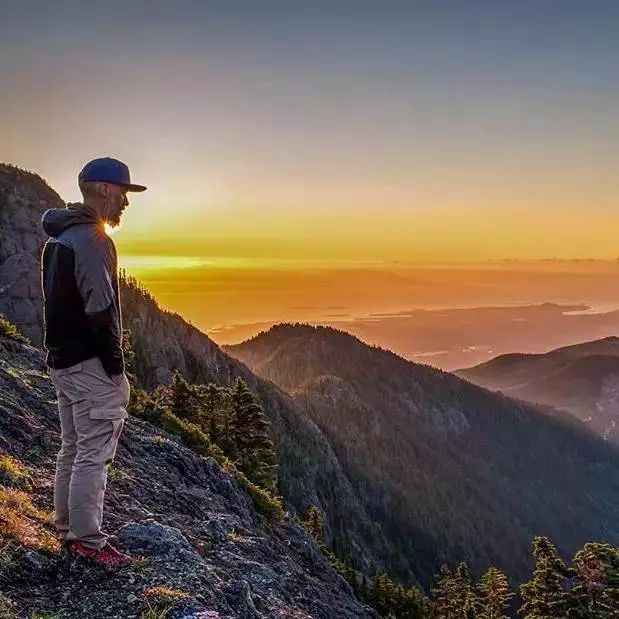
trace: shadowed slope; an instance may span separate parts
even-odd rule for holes
[[[577,422],[566,423],[559,412],[552,416],[525,403],[483,389],[447,372],[405,360],[388,351],[367,345],[351,335],[330,328],[301,325],[278,325],[243,343],[225,348],[257,372],[291,393],[329,438],[346,472],[359,491],[368,510],[391,539],[397,541],[401,557],[414,557],[413,570],[427,580],[441,562],[460,557],[469,561],[475,571],[494,564],[520,579],[528,562],[527,551],[533,534],[550,535],[567,555],[588,539],[604,539],[615,544],[619,537],[619,452],[593,435]]]

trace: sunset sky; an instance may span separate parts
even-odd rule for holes
[[[124,267],[141,278],[165,306],[180,312],[205,330],[269,320],[314,319],[436,305],[541,301],[544,294],[568,301],[619,302],[614,289],[590,297],[581,274],[543,287],[519,283],[520,296],[503,283],[480,283],[478,271],[453,269],[449,274],[420,276],[419,267],[481,263],[484,268],[502,259],[595,258],[614,261],[619,255],[619,3],[614,1],[528,0],[368,2],[145,1],[92,3],[27,1],[3,3],[0,19],[0,159],[40,173],[68,202],[80,199],[75,175],[93,156],[112,155],[129,163],[134,181],[150,186],[147,192],[135,197],[115,238]]]

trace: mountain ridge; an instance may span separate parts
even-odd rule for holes
[[[478,365],[458,370],[454,373],[486,389],[497,390],[529,402],[559,407],[585,423],[595,432],[606,440],[619,444],[619,338],[615,335],[600,339],[583,342],[551,350],[547,352],[527,355],[514,354],[502,355]]]
[[[400,547],[400,553],[418,558],[411,569],[427,582],[423,564],[437,569],[442,560],[459,553],[475,571],[490,563],[519,579],[528,562],[520,553],[534,534],[548,534],[567,553],[577,545],[577,539],[607,534],[615,541],[619,532],[609,515],[581,494],[596,493],[600,501],[617,512],[619,485],[617,474],[619,452],[593,435],[584,425],[567,413],[550,407],[540,407],[483,389],[449,372],[423,364],[414,363],[380,347],[367,345],[354,336],[326,326],[277,325],[240,344],[223,347],[259,374],[289,392],[328,437],[351,480],[357,478],[357,488],[372,488],[363,494],[367,509],[389,531],[392,539],[414,538],[416,545]],[[597,467],[602,467],[610,477],[603,476]]]

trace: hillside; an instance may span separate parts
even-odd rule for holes
[[[596,437],[576,422],[566,423],[561,414],[551,416],[526,403],[487,391],[445,371],[407,361],[378,347],[369,346],[349,334],[326,327],[283,324],[226,350],[250,366],[255,372],[289,392],[328,437],[345,470],[370,513],[390,540],[397,540],[398,554],[394,555],[394,568],[404,570],[404,557],[412,561],[412,569],[425,583],[441,563],[460,555],[476,572],[492,564],[521,579],[529,562],[525,552],[534,534],[549,535],[567,556],[588,538],[618,543],[619,534],[619,451]]]
[[[117,457],[109,477],[106,508],[107,529],[115,530],[121,547],[144,560],[121,573],[107,577],[96,569],[67,568],[62,562],[46,515],[52,508],[52,488],[55,455],[60,444],[54,388],[46,374],[41,351],[0,336],[0,545],[0,616],[34,616],[35,610],[69,618],[95,617],[99,619],[137,617],[151,606],[173,607],[169,617],[225,619],[240,618],[368,618],[376,615],[354,599],[349,585],[325,561],[311,537],[287,513],[281,521],[267,525],[248,493],[212,458],[201,458],[181,444],[177,438],[132,417],[120,441]]]
[[[516,354],[502,355],[482,364],[455,371],[457,375],[485,388],[501,391],[507,395],[529,401],[557,407],[569,412],[586,424],[597,434],[614,443],[619,443],[619,337],[610,336],[605,338],[564,347],[538,354]]]
[[[212,340],[175,314],[161,310],[149,294],[124,280],[121,287],[124,327],[131,331],[133,345],[137,353],[139,384],[147,389],[168,381],[176,368],[192,381],[229,385],[238,377],[243,378],[258,396],[271,422],[271,430],[278,454],[279,486],[289,510],[303,516],[311,505],[319,506],[325,517],[325,537],[328,545],[340,553],[350,554],[364,571],[371,573],[374,568],[385,569],[389,561],[390,546],[366,513],[325,436],[297,406],[291,398],[274,385],[256,376],[243,364],[222,351]],[[42,305],[39,258],[41,248],[46,238],[40,226],[41,214],[48,208],[63,208],[64,202],[37,175],[0,163],[0,311],[37,345],[42,343]]]

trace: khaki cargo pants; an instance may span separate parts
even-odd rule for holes
[[[93,357],[68,368],[48,370],[57,392],[62,442],[57,458],[54,494],[55,510],[55,524],[61,538],[68,540],[78,540],[88,546],[98,548],[104,546],[108,536],[101,530],[105,489],[107,480],[107,465],[113,461],[119,438],[122,432],[131,388],[124,374],[119,385],[108,377],[98,357]]]

